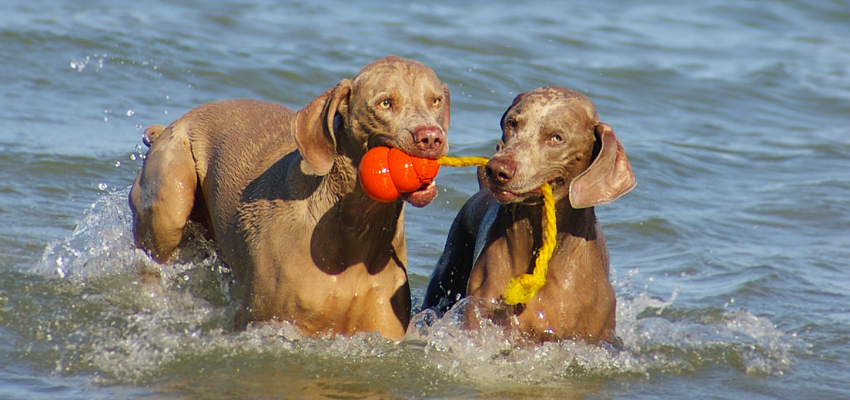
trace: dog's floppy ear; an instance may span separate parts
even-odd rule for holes
[[[601,141],[601,148],[597,156],[590,166],[570,183],[570,202],[573,208],[585,208],[609,203],[630,191],[636,186],[636,181],[623,147],[610,126],[600,122],[595,128],[596,137]]]
[[[443,132],[448,132],[450,121],[450,93],[448,88],[446,84],[442,84],[443,89],[444,93],[444,99],[443,103],[444,109],[444,119],[442,125]]]
[[[324,93],[312,101],[306,106],[297,112],[294,125],[294,136],[298,150],[302,157],[301,170],[306,174],[324,176],[332,169],[336,152],[336,139],[334,129],[334,119],[342,104],[347,104],[351,87],[351,80],[345,79],[334,88]]]

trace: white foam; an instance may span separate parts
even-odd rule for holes
[[[779,331],[767,318],[756,316],[744,309],[711,310],[689,309],[684,313],[673,303],[679,291],[674,291],[667,301],[631,289],[630,278],[639,271],[628,271],[625,279],[613,281],[618,295],[618,335],[623,339],[623,351],[573,341],[527,344],[521,337],[487,321],[477,330],[462,329],[463,301],[441,318],[428,309],[413,316],[407,337],[398,345],[369,332],[349,338],[304,338],[288,323],[258,324],[241,333],[231,331],[236,305],[230,300],[231,280],[229,272],[217,257],[213,244],[204,240],[195,226],[187,248],[173,265],[162,267],[133,245],[127,189],[105,195],[95,203],[69,237],[49,244],[36,271],[88,289],[85,301],[108,305],[103,315],[80,325],[76,339],[67,339],[57,361],[57,373],[72,373],[95,368],[95,379],[108,383],[146,381],[173,364],[214,355],[218,357],[248,357],[257,354],[327,359],[339,369],[356,362],[370,364],[392,358],[422,371],[437,371],[441,376],[485,385],[494,383],[543,384],[579,376],[640,375],[694,371],[707,364],[726,364],[748,373],[781,374],[792,364],[792,349],[800,343],[792,336]],[[152,283],[140,278],[140,272],[157,272],[161,279]]]

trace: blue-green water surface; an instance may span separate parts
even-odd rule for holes
[[[402,398],[845,399],[850,397],[850,96],[850,2],[800,0],[672,2],[529,2],[495,1],[443,2],[137,1],[133,2],[14,0],[0,6],[0,399],[227,398]],[[618,352],[567,341],[520,347],[495,326],[474,334],[460,329],[455,318],[416,314],[407,339],[397,345],[367,333],[350,338],[303,339],[285,324],[231,331],[235,303],[228,298],[231,281],[211,245],[195,238],[181,263],[163,267],[161,283],[142,280],[138,270],[157,267],[132,244],[126,195],[144,155],[140,132],[147,125],[170,122],[191,108],[212,100],[245,97],[271,100],[296,109],[372,61],[392,53],[430,65],[452,92],[451,154],[490,156],[499,137],[499,118],[516,94],[546,85],[566,86],[586,94],[623,142],[638,180],[638,188],[614,203],[596,208],[609,245],[618,304],[618,331],[626,347]],[[418,302],[456,211],[477,188],[473,170],[444,168],[438,177],[439,197],[425,209],[406,209],[410,278]]]

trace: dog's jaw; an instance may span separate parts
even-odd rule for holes
[[[437,195],[437,191],[435,181],[432,180],[429,184],[418,190],[410,193],[406,193],[402,195],[402,198],[413,206],[419,208],[425,207],[432,202]]]

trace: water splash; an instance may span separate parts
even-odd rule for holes
[[[131,272],[132,266],[145,256],[133,246],[132,234],[128,229],[131,218],[128,207],[124,207],[129,190],[121,191],[107,194],[91,205],[85,217],[77,225],[69,237],[50,243],[45,250],[40,263],[35,270],[44,274],[55,274],[63,278],[80,280],[93,276]]]
[[[92,56],[85,56],[85,58],[81,60],[75,58],[71,60],[69,64],[71,68],[77,70],[78,72],[82,72],[92,60]],[[97,64],[96,70],[102,70],[104,67],[104,61],[109,58],[107,54],[94,54],[93,57],[96,58]]]
[[[675,291],[668,302],[643,294],[618,296],[618,334],[624,342],[624,350],[589,345],[579,341],[564,341],[530,345],[518,334],[486,321],[479,330],[464,330],[463,313],[468,304],[466,298],[458,303],[440,319],[432,310],[426,310],[414,316],[406,340],[421,345],[429,362],[449,374],[489,385],[494,377],[519,383],[543,384],[556,379],[627,374],[648,375],[658,373],[695,372],[705,365],[726,364],[749,373],[782,375],[792,364],[792,349],[799,344],[794,337],[780,331],[768,320],[741,309],[723,312],[718,315],[702,312],[703,317],[696,320],[671,320],[659,315],[672,308]],[[693,314],[700,315],[701,311],[697,310]]]
[[[90,56],[86,56],[85,60],[81,60],[73,59],[71,60],[70,65],[71,68],[77,70],[78,72],[82,72],[85,68],[87,64],[90,60]]]
[[[682,373],[694,373],[709,365],[722,364],[749,374],[783,374],[792,364],[796,339],[776,329],[769,320],[742,309],[681,309],[673,304],[677,290],[666,301],[631,289],[630,277],[638,271],[629,271],[625,279],[614,281],[618,296],[618,334],[624,342],[623,351],[570,340],[529,345],[522,337],[485,321],[479,330],[464,330],[462,317],[467,301],[461,301],[441,318],[429,309],[414,315],[406,338],[397,344],[368,332],[349,338],[305,338],[289,323],[258,324],[243,332],[232,332],[232,321],[238,304],[230,299],[235,286],[228,270],[218,257],[213,244],[205,240],[198,227],[192,225],[186,247],[173,265],[161,266],[133,244],[127,189],[103,195],[91,208],[69,237],[49,244],[36,271],[72,284],[73,306],[63,311],[65,323],[56,325],[68,331],[51,333],[50,354],[56,357],[55,372],[61,375],[91,373],[95,381],[104,384],[151,382],[172,374],[184,374],[187,365],[203,369],[220,362],[219,370],[229,370],[230,364],[249,365],[258,357],[290,360],[300,369],[314,369],[320,359],[323,370],[342,371],[352,368],[367,377],[397,374],[402,367],[413,376],[438,376],[430,379],[470,382],[475,385],[546,385],[579,378]]]
[[[69,237],[52,242],[48,245],[34,271],[47,275],[53,275],[79,282],[83,282],[89,279],[122,274],[148,274],[161,277],[163,284],[172,284],[174,278],[191,269],[201,267],[217,268],[223,270],[227,269],[218,259],[214,244],[204,239],[203,228],[191,222],[187,225],[187,243],[179,251],[175,262],[166,266],[157,263],[147,254],[135,246],[132,230],[132,217],[128,202],[130,186],[121,190],[108,193],[92,204],[83,219],[79,222]],[[107,183],[100,183],[97,187],[105,192],[108,188]]]
[[[137,144],[133,147],[133,151],[129,156],[130,160],[133,161],[140,160],[144,160],[146,157],[146,152],[143,150],[141,145]],[[138,129],[140,128],[140,125],[137,125]]]

